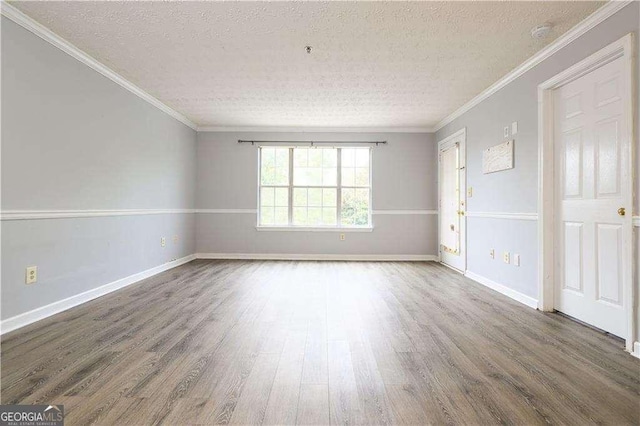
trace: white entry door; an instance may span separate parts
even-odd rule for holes
[[[625,136],[624,91],[629,91],[623,72],[623,58],[619,58],[559,88],[554,91],[555,197],[555,236],[556,256],[554,305],[555,309],[620,337],[626,337],[627,325],[625,295],[623,290],[631,279],[631,271],[626,262],[631,252],[632,221],[630,155],[632,142]]]
[[[464,148],[465,144],[465,133],[463,129],[439,143],[439,194],[440,198],[439,219],[440,258],[443,263],[463,272],[466,270],[465,235],[465,207],[466,177]]]

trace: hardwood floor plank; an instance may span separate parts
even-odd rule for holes
[[[361,410],[356,381],[353,368],[348,340],[330,340],[328,347],[329,398],[330,408],[330,416],[331,424],[351,425],[364,423],[364,418]]]
[[[305,348],[304,366],[302,380],[303,384],[328,384],[328,350],[327,327],[325,319],[320,320],[311,320],[308,327],[308,331]]]
[[[352,342],[350,345],[351,357],[356,385],[359,398],[359,404],[362,409],[365,424],[374,425],[390,425],[395,423],[395,421],[386,392],[385,386],[378,370],[376,361],[368,342]]]
[[[253,368],[241,393],[236,406],[230,419],[230,424],[247,425],[262,424],[273,385],[276,372],[278,366],[279,356],[271,354],[260,354]]]
[[[412,384],[396,385],[386,385],[386,390],[395,418],[397,424],[413,425],[426,424],[431,417],[427,410],[428,406],[425,402],[425,396],[421,394],[420,388]],[[432,422],[435,424],[445,424],[443,423]]]
[[[302,384],[298,406],[296,424],[301,425],[326,425],[330,424],[328,384]]]
[[[292,331],[288,336],[278,363],[278,367],[270,393],[263,424],[268,425],[290,425],[295,423],[297,415],[301,381],[304,361],[304,354],[306,339],[306,332]]]
[[[413,376],[413,383],[402,387],[402,393],[397,390],[392,401],[392,405],[398,418],[412,417],[424,409],[424,424],[460,424],[464,423],[479,424],[479,420],[473,413],[471,407],[464,397],[457,399],[446,387],[447,381],[441,383],[436,374],[438,365],[433,359],[426,363],[421,353],[413,352],[398,354],[404,369]],[[404,412],[406,404],[420,404],[420,410],[413,406],[408,413]],[[402,402],[397,403],[400,397]]]

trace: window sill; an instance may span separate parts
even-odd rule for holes
[[[352,232],[372,232],[374,228],[372,227],[310,227],[282,226],[256,226],[256,231],[272,231],[295,232],[341,232],[345,233]]]

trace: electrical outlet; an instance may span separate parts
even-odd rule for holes
[[[509,136],[509,126],[505,126],[503,130],[503,132],[504,138],[508,138]]]
[[[493,260],[495,257],[495,252],[493,248],[491,250],[490,248],[489,255]]]
[[[166,241],[165,237],[161,237],[161,246],[164,247],[166,246]]]
[[[518,254],[514,254],[513,257],[513,262],[514,266],[520,266],[520,255]]]
[[[509,264],[510,262],[510,253],[508,252],[504,252],[503,255],[503,259],[505,263]]]
[[[473,188],[471,187],[470,186],[467,190],[467,195],[469,198],[473,197]]]
[[[25,283],[28,284],[36,283],[37,281],[37,266],[31,266],[26,268]]]
[[[346,235],[344,234],[340,234],[339,237],[340,241],[345,241],[346,239]]]

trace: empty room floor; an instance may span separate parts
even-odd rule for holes
[[[547,424],[636,424],[640,422],[640,361],[623,351],[623,342],[561,316],[536,311],[489,290],[436,263],[400,263],[273,261],[201,261],[197,260],[2,337],[2,403],[64,403],[67,425],[104,424],[415,424]]]

